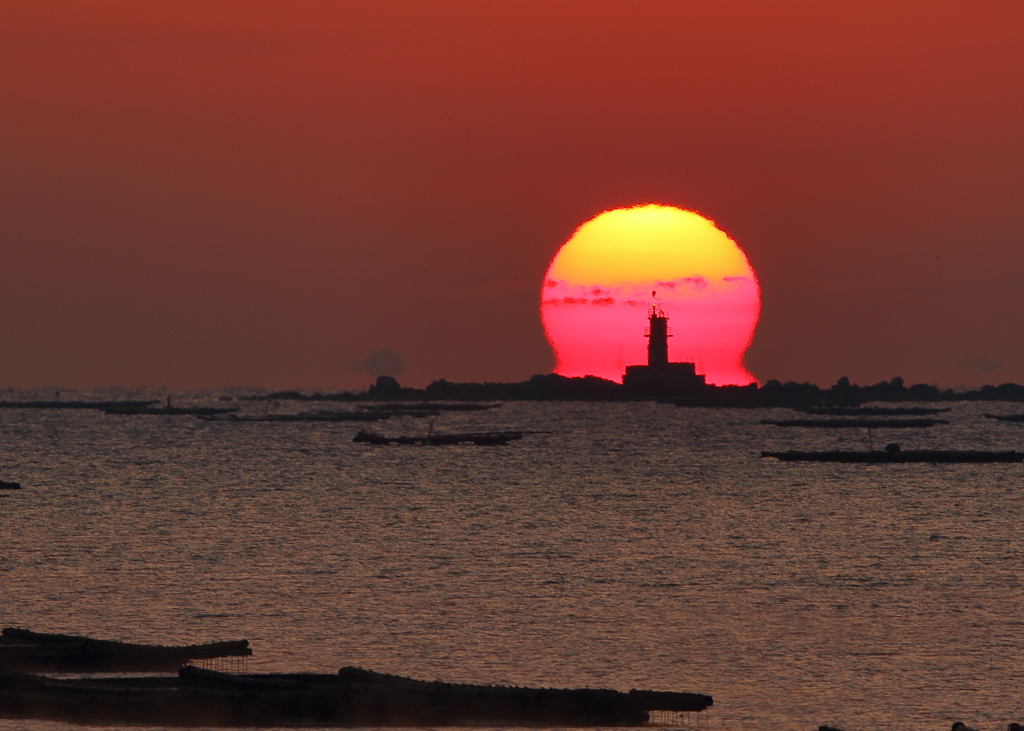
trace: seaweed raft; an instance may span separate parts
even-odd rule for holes
[[[0,632],[0,673],[54,672],[73,673],[150,672],[174,672],[192,661],[231,657],[247,657],[253,653],[246,640],[178,646],[147,645],[97,639],[81,636],[34,632],[24,629],[8,627]]]
[[[530,688],[427,682],[350,667],[342,668],[337,675],[315,674],[235,675],[186,666],[174,677],[58,679],[32,675],[0,675],[0,717],[35,718],[77,723],[181,726],[262,727],[328,726],[343,727],[391,727],[486,726],[553,727],[640,726],[649,720],[651,711],[700,712],[713,705],[710,695],[632,690],[626,693],[611,690]]]

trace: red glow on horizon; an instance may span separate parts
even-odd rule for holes
[[[650,292],[656,291],[673,335],[669,342],[669,358],[676,362],[693,362],[710,384],[742,386],[757,380],[744,368],[743,355],[751,340],[761,307],[757,279],[743,252],[726,234],[698,214],[667,206],[650,205],[604,212],[579,228],[554,257],[543,283],[540,314],[557,359],[555,372],[567,376],[593,375],[620,382],[626,366],[647,363],[645,329]]]

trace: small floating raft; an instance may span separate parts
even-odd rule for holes
[[[919,450],[865,451],[856,452],[848,451],[790,451],[783,452],[761,451],[762,458],[774,458],[784,461],[805,461],[859,463],[976,463],[1019,462],[1024,461],[1024,452],[1008,451],[995,452],[966,450]]]
[[[523,439],[523,435],[549,433],[542,431],[505,431],[452,434],[429,434],[425,436],[404,436],[390,437],[371,432],[360,430],[353,439],[354,442],[378,445],[416,445],[437,446],[454,445],[466,443],[482,446],[504,445],[511,441]]]
[[[371,412],[361,412],[339,411],[337,412],[306,412],[295,414],[273,414],[254,416],[240,416],[236,414],[197,414],[197,418],[206,421],[211,421],[235,423],[258,423],[329,422],[349,422],[353,421],[366,422],[385,420],[397,414],[390,412],[379,413]]]
[[[0,408],[29,409],[96,409],[123,408],[142,409],[160,402],[156,400],[88,401],[43,401],[37,400],[35,401],[0,401]]]
[[[451,403],[426,401],[413,403],[392,403],[386,402],[382,403],[358,404],[359,409],[374,411],[399,411],[403,412],[428,411],[482,411],[496,408],[503,405],[499,403],[489,403],[485,404],[464,402]]]
[[[816,407],[798,407],[794,410],[809,414],[820,415],[843,416],[927,416],[951,411],[951,407],[940,408],[932,407],[838,407],[834,406]]]
[[[925,418],[918,419],[805,419],[783,420],[762,420],[761,423],[783,427],[852,428],[880,429],[885,428],[929,428],[938,424],[949,424],[948,420]]]
[[[6,481],[0,480],[0,489],[9,490],[17,490],[22,489],[20,482]]]
[[[252,654],[248,641],[244,640],[181,646],[146,645],[106,640],[98,640],[82,636],[42,633],[11,627],[2,630],[0,637],[0,674],[14,672],[173,672],[193,660],[248,656]]]
[[[163,407],[145,407],[141,408],[129,407],[103,408],[104,414],[133,416],[146,415],[188,415],[205,416],[230,413],[238,411],[240,407],[180,407],[167,406]]]

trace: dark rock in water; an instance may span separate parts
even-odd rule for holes
[[[818,731],[844,731],[841,728],[825,724],[818,726]]]
[[[1007,731],[1024,731],[1024,726],[1016,722],[1012,722],[1008,724]]]
[[[21,489],[21,483],[17,482],[6,481],[0,480],[0,489],[12,490],[16,490]]]
[[[952,723],[951,731],[976,731],[976,730],[959,721]]]

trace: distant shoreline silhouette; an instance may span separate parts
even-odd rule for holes
[[[509,383],[456,383],[440,379],[421,389],[404,387],[394,377],[382,376],[365,391],[306,394],[293,390],[243,397],[248,400],[337,401],[584,401],[604,402],[627,401],[659,401],[685,406],[711,406],[744,408],[771,407],[854,407],[862,403],[877,401],[886,402],[994,401],[1024,402],[1024,386],[1013,383],[983,386],[975,390],[960,392],[926,384],[905,385],[902,377],[867,386],[852,384],[845,376],[830,387],[822,388],[812,383],[782,382],[773,379],[760,386],[755,383],[745,386],[686,385],[649,383],[621,384],[595,376],[569,377],[552,374],[537,374],[526,381]]]

